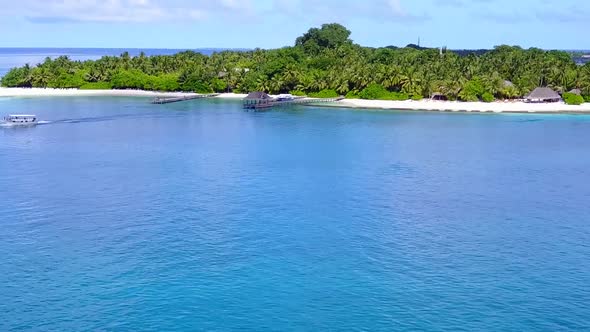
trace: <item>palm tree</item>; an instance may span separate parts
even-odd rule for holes
[[[402,72],[400,67],[394,65],[383,69],[385,71],[383,79],[381,83],[386,89],[391,90],[400,90],[401,88]]]
[[[271,89],[270,85],[270,81],[265,77],[260,75],[256,82],[256,90],[263,92],[269,92]]]
[[[420,83],[422,81],[416,67],[405,69],[400,78],[400,82],[402,91],[409,94],[422,94]]]
[[[507,46],[500,46],[484,54],[463,56],[449,51],[441,57],[436,50],[396,49],[371,49],[348,43],[331,48],[319,47],[313,54],[305,51],[304,47],[290,47],[274,50],[256,50],[244,52],[223,51],[207,56],[191,51],[182,52],[175,55],[148,56],[142,53],[133,58],[127,52],[117,56],[106,56],[94,61],[74,61],[66,57],[60,57],[54,60],[48,58],[34,69],[28,66],[9,72],[3,80],[3,84],[22,86],[50,86],[83,79],[88,82],[112,82],[113,78],[124,74],[130,77],[144,75],[149,82],[156,82],[166,76],[167,81],[176,79],[180,90],[188,80],[189,85],[214,86],[220,78],[227,83],[228,90],[249,91],[256,89],[271,92],[284,92],[296,89],[305,92],[315,92],[327,89],[333,89],[342,94],[361,91],[371,84],[381,85],[387,91],[428,96],[435,92],[443,93],[450,99],[456,99],[467,86],[475,81],[482,86],[476,89],[479,97],[484,93],[491,93],[498,97],[512,98],[540,86],[549,86],[564,92],[572,88],[580,88],[585,95],[590,95],[590,65],[576,66],[569,53]],[[513,82],[515,86],[511,89],[503,86],[505,79]]]
[[[264,90],[270,92],[274,94],[284,92],[288,92],[288,91],[285,87],[285,83],[280,76],[277,75],[272,78],[268,84],[268,90]]]

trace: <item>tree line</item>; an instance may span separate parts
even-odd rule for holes
[[[119,56],[105,56],[98,60],[74,61],[65,56],[54,59],[49,58],[34,67],[28,65],[10,70],[2,79],[2,87],[34,87],[100,89],[140,89],[160,91],[221,92],[245,93],[255,91],[328,97],[342,95],[352,98],[379,99],[418,99],[431,97],[435,94],[449,100],[476,101],[492,101],[496,99],[512,99],[522,97],[537,87],[550,87],[563,94],[577,88],[586,101],[590,101],[590,63],[582,66],[576,64],[569,53],[561,51],[547,51],[536,48],[526,49],[513,46],[499,46],[486,52],[457,53],[443,49],[421,49],[414,47],[396,48],[392,47],[376,48],[363,47],[350,41],[350,31],[338,24],[326,24],[319,28],[313,28],[297,39],[294,46],[271,50],[225,51],[206,56],[197,52],[187,51],[168,56],[163,55],[149,56],[143,54],[133,57],[126,53]]]

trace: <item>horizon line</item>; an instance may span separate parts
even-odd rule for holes
[[[258,49],[267,50],[271,50],[280,49],[288,47],[295,47],[292,45],[283,46],[281,47],[271,48],[253,47],[255,48],[235,47],[205,47],[189,48],[145,47],[78,47],[80,46],[73,47],[65,46],[49,47],[21,46],[23,47],[13,46],[0,46],[0,49],[46,49],[50,50],[65,49],[74,49],[119,50],[160,50],[183,51],[209,50],[250,51]],[[499,46],[520,47],[525,50],[534,48],[546,51],[584,52],[590,52],[590,49],[567,49],[530,47],[526,48],[519,45],[501,44],[488,48],[446,48],[450,51],[470,51],[493,50]],[[411,43],[404,46],[390,45],[376,47],[359,45],[359,46],[369,48],[387,48],[391,47],[406,48],[412,45],[419,45]],[[418,46],[423,49],[439,49],[446,46],[438,46],[434,47],[426,46]]]

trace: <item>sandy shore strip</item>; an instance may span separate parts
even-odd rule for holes
[[[427,99],[416,101],[411,100],[401,101],[367,100],[355,99],[346,99],[341,101],[319,105],[319,106],[367,109],[402,110],[461,112],[517,113],[585,113],[590,114],[590,103],[579,105],[567,105],[563,103],[547,103],[535,104],[520,102],[494,102],[490,103],[476,102],[434,101]],[[178,97],[199,95],[194,93],[174,92],[159,92],[139,90],[89,90],[67,89],[33,88],[0,88],[0,97],[59,97],[78,96],[82,97],[97,96],[142,97]],[[240,100],[244,98],[247,94],[221,93],[216,98]]]
[[[246,94],[228,93],[221,93],[215,98],[232,99],[238,99],[240,100],[246,97],[248,95]]]
[[[0,88],[0,97],[72,97],[77,96],[81,97],[94,96],[108,96],[131,97],[172,97],[195,96],[200,94],[195,93],[177,92],[163,92],[139,90],[90,90],[68,89],[34,88]],[[242,99],[247,95],[245,94],[222,93],[216,98],[235,99]]]
[[[110,96],[133,97],[170,97],[193,96],[198,94],[193,93],[175,92],[159,92],[139,90],[90,90],[68,89],[35,88],[0,88],[0,97],[62,97],[60,96],[68,97],[81,96],[79,97],[92,96]]]
[[[517,113],[586,113],[590,114],[590,103],[586,103],[581,105],[567,105],[563,102],[559,103],[536,103],[514,102],[494,102],[490,103],[478,102],[436,101],[426,99],[418,101],[409,100],[405,101],[362,100],[360,99],[347,99],[341,101],[324,105],[330,107],[362,108],[367,109],[402,110],[430,111],[463,112]]]

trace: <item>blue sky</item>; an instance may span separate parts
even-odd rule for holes
[[[589,39],[585,36],[590,29],[590,0],[320,0],[16,0],[0,0],[0,47],[97,47],[148,48],[196,48],[215,47],[252,48],[256,47],[271,48],[291,45],[295,38],[311,27],[324,23],[337,22],[343,24],[353,32],[352,39],[361,45],[370,46],[403,45],[415,43],[420,36],[423,45],[456,48],[488,48],[501,44],[509,44],[550,49],[590,49]]]

